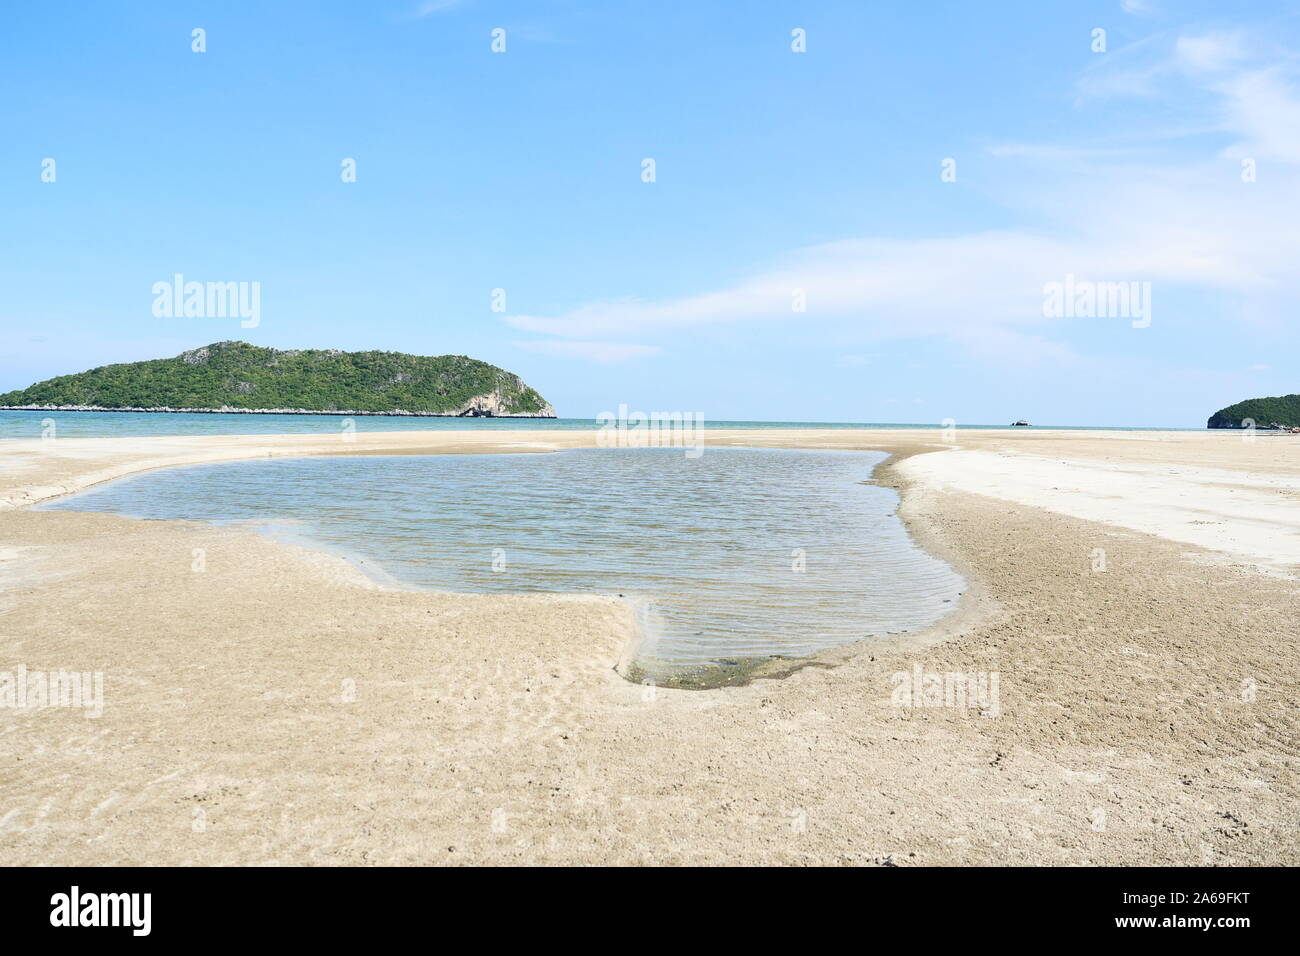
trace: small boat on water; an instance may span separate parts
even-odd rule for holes
[[[1021,419],[1013,422],[1011,424],[1012,427],[1031,427],[1029,422],[1025,420]]]

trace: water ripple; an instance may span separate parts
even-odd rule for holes
[[[885,455],[874,452],[787,451],[728,448],[689,458],[679,449],[586,449],[546,455],[398,456],[258,461],[198,466],[140,474],[50,504],[51,508],[104,511],[150,518],[264,522],[271,533],[288,534],[373,562],[402,584],[463,592],[597,592],[623,594],[643,602],[646,633],[639,661],[650,673],[717,659],[776,654],[799,656],[869,637],[927,627],[951,609],[963,582],[952,568],[915,546],[896,515],[897,493],[865,482]]]

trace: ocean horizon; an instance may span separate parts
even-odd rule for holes
[[[461,430],[595,430],[601,427],[596,418],[456,417],[393,415],[354,415],[324,412],[316,413],[130,412],[87,410],[0,410],[0,441],[52,437],[137,437],[183,435],[259,434],[335,434],[342,430],[345,419],[357,433],[400,431]],[[923,429],[992,430],[1003,429],[1026,430],[1024,426],[988,423],[947,425],[933,422],[823,422],[763,420],[705,420],[701,423],[704,429]],[[1128,431],[1209,431],[1203,427],[1148,425],[1072,425],[1030,424],[1033,429]],[[49,422],[53,423],[53,436],[48,436]]]

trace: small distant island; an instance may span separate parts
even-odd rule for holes
[[[1253,422],[1256,428],[1300,428],[1300,393],[1285,396],[1250,399],[1226,407],[1213,414],[1207,421],[1207,428],[1245,428],[1248,422]]]
[[[555,418],[554,408],[516,375],[487,363],[461,355],[423,356],[381,351],[345,352],[331,349],[283,350],[256,346],[240,341],[225,341],[190,350],[176,357],[105,366],[55,378],[0,395],[0,408],[15,410],[48,410],[225,413],[261,413]]]

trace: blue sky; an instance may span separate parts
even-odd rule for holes
[[[1218,407],[1251,396],[1295,392],[1300,197],[1300,12],[1291,4],[1111,0],[1094,3],[630,2],[381,0],[371,3],[28,3],[8,9],[0,42],[1,390],[96,365],[164,356],[224,338],[265,345],[469,354],[518,372],[569,417],[617,408],[702,411],[707,419],[1000,423],[1022,416],[1039,423],[1198,426]],[[156,318],[151,287],[179,272],[188,280],[261,283],[261,324],[245,330],[235,318]],[[1044,317],[1044,286],[1070,274],[1083,281],[1151,283],[1151,325],[1137,328],[1127,317]],[[356,159],[357,182],[341,181],[343,159]],[[193,28],[206,30],[206,53],[191,51]],[[793,29],[806,31],[806,53],[791,51]],[[491,52],[493,29],[505,30],[506,52]],[[41,181],[44,159],[55,159],[56,181]],[[506,312],[491,311],[496,288],[506,290]],[[643,159],[655,160],[655,182],[642,181]],[[956,160],[955,182],[940,177],[946,158]]]

